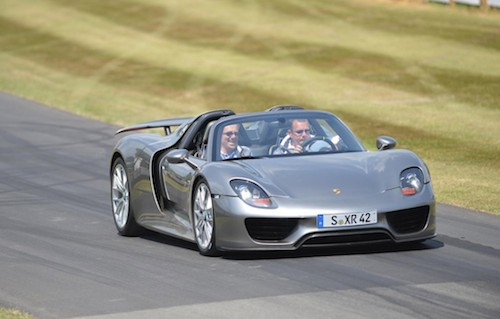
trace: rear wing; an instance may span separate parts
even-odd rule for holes
[[[181,118],[176,118],[160,120],[152,121],[134,125],[123,128],[118,130],[114,135],[122,133],[146,129],[160,128],[164,128],[166,136],[172,133],[172,127],[177,127],[188,122],[194,118],[192,117],[183,117]]]

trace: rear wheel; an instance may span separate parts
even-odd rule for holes
[[[197,245],[201,254],[207,256],[217,256],[221,253],[216,249],[215,240],[215,219],[213,207],[213,199],[209,188],[205,180],[201,180],[196,185],[194,194],[192,207],[193,213],[193,226]]]
[[[128,177],[123,159],[117,158],[114,162],[112,167],[111,184],[111,200],[114,222],[119,234],[125,236],[137,236],[140,232],[140,227],[136,222],[130,203],[130,190]]]

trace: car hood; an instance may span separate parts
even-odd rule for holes
[[[399,178],[401,171],[409,167],[420,167],[425,171],[423,162],[412,152],[401,150],[378,152],[363,152],[332,154],[321,154],[254,159],[233,161],[231,163],[246,171],[241,177],[250,179],[261,186],[271,196],[279,197],[302,198],[314,199],[340,192],[344,198],[366,196],[372,196],[399,187]]]

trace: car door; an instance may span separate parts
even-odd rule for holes
[[[173,163],[165,159],[162,164],[162,177],[167,199],[177,207],[183,210],[188,210],[190,202],[190,193],[192,181],[196,173],[196,169],[189,165],[188,163],[184,162]]]
[[[189,155],[187,150],[182,150],[174,149],[164,155],[161,160],[160,171],[161,189],[162,195],[160,196],[161,200],[160,204],[163,216],[161,224],[157,228],[167,230],[168,233],[181,237],[192,239],[194,235],[192,231],[192,222],[190,217],[191,195],[191,190],[194,177],[197,172],[199,165],[202,165],[201,160]],[[185,156],[190,158],[189,162],[196,161],[196,165],[189,164],[181,160],[178,161],[174,159],[179,152],[183,152]]]

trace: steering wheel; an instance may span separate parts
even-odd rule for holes
[[[330,150],[325,150],[327,151],[331,151],[336,150],[336,146],[335,145],[331,140],[324,136],[317,136],[306,139],[302,144],[302,147],[305,151],[307,147],[318,141],[323,141],[327,143],[330,148]],[[320,152],[325,151],[323,148],[320,151]]]

